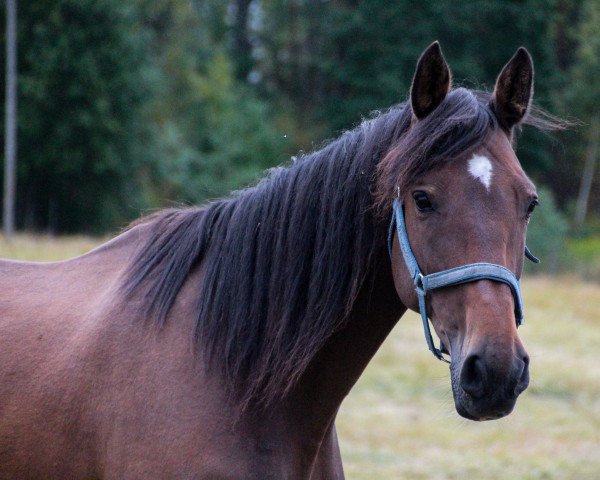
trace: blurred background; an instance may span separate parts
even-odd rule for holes
[[[175,204],[197,204],[255,182],[266,168],[288,162],[293,155],[315,148],[372,113],[406,99],[417,57],[434,40],[439,40],[454,74],[455,85],[491,89],[502,66],[522,44],[530,50],[536,65],[536,104],[574,124],[568,131],[546,134],[525,129],[518,142],[518,157],[541,191],[541,204],[530,224],[528,244],[544,263],[529,270],[540,274],[525,282],[527,327],[522,332],[532,351],[532,385],[521,401],[524,411],[484,427],[459,421],[452,407],[446,370],[428,356],[416,319],[403,319],[343,408],[340,420],[341,443],[350,478],[600,478],[600,369],[597,354],[600,349],[600,172],[600,0],[494,0],[458,2],[454,0],[32,0],[17,2],[17,71],[16,240],[0,239],[0,256],[53,261],[82,253],[148,210]],[[6,67],[7,36],[3,30],[0,62]],[[2,6],[0,25],[6,28],[6,9]]]
[[[27,0],[18,4],[18,151],[15,225],[21,230],[56,233],[110,233],[146,210],[178,202],[198,204],[255,181],[266,168],[286,162],[301,150],[309,150],[360,122],[364,116],[405,100],[418,55],[437,38],[454,72],[455,84],[476,88],[492,88],[499,70],[521,44],[529,48],[536,65],[536,103],[554,114],[579,123],[565,133],[548,135],[525,131],[519,142],[519,156],[525,168],[542,189],[543,208],[532,226],[532,244],[550,236],[549,249],[561,253],[565,247],[576,260],[588,265],[591,253],[600,249],[600,168],[585,168],[598,154],[600,103],[600,0],[443,1],[327,0]],[[547,265],[548,269],[564,266],[554,257]],[[6,37],[3,33],[1,51],[4,72]],[[546,256],[545,245],[536,249]]]

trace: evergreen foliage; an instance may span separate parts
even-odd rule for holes
[[[520,44],[528,47],[536,63],[536,102],[558,115],[581,119],[581,126],[555,139],[525,130],[518,154],[528,172],[551,188],[560,208],[566,208],[577,193],[590,119],[599,114],[600,13],[597,0],[481,0],[459,3],[448,0],[423,1],[345,0],[30,0],[19,4],[19,76],[18,225],[22,228],[56,231],[101,231],[120,226],[144,210],[179,202],[200,203],[255,181],[264,169],[283,163],[299,149],[311,150],[315,144],[356,124],[373,110],[385,108],[406,99],[417,56],[433,40],[439,40],[453,69],[455,85],[490,89],[499,70]],[[591,210],[600,216],[600,177],[597,173],[591,199]]]
[[[93,231],[110,226],[122,213],[129,181],[136,169],[136,160],[132,155],[132,143],[136,141],[134,133],[138,129],[136,113],[148,96],[149,90],[141,79],[144,54],[144,33],[133,28],[133,9],[116,0],[77,0],[19,2],[19,84],[17,217],[22,227],[55,230],[73,230],[85,227]]]

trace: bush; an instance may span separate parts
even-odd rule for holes
[[[282,163],[287,159],[283,153],[290,148],[287,136],[276,126],[268,105],[246,87],[234,79],[232,66],[225,56],[218,53],[205,63],[202,71],[189,71],[186,80],[186,108],[174,113],[166,121],[155,125],[156,132],[146,156],[149,170],[143,190],[148,205],[163,205],[173,200],[183,203],[196,204],[227,195],[232,191],[256,182],[266,169]]]
[[[582,238],[573,238],[568,241],[568,260],[570,267],[586,278],[600,280],[600,235],[596,234],[595,236],[590,235]]]

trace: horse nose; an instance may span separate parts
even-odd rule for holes
[[[526,389],[529,383],[529,356],[524,352],[520,357],[516,356],[513,359],[512,364],[506,376],[499,375],[500,372],[494,372],[492,368],[487,364],[482,356],[477,354],[471,354],[464,360],[460,375],[460,384],[462,388],[472,399],[477,400],[490,395],[496,390],[500,389],[505,390],[508,396],[515,398]]]
[[[471,354],[464,361],[460,376],[460,382],[462,389],[474,399],[480,399],[484,394],[486,389],[487,377],[487,372],[482,360],[479,355]]]

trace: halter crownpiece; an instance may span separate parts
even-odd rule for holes
[[[392,255],[392,246],[394,226],[396,226],[399,244],[404,260],[413,281],[418,298],[420,311],[427,345],[435,357],[447,363],[451,363],[443,357],[441,350],[435,347],[429,324],[426,308],[426,295],[428,291],[448,286],[461,284],[486,279],[504,283],[509,286],[514,299],[515,309],[515,316],[517,327],[523,323],[523,305],[519,281],[513,272],[500,265],[482,262],[464,265],[423,276],[410,246],[404,218],[402,203],[398,197],[393,202],[393,209],[388,238],[388,247],[390,259]],[[525,256],[535,264],[540,262],[525,246]]]

